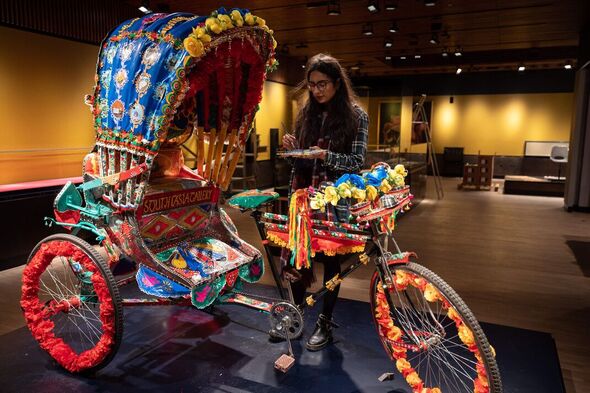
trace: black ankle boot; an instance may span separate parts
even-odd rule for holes
[[[322,349],[332,342],[333,339],[332,334],[332,330],[333,326],[336,326],[332,320],[327,318],[321,313],[316,324],[316,327],[313,333],[308,340],[306,344],[306,348],[311,351],[317,351]]]

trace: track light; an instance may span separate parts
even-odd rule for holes
[[[369,12],[374,13],[375,13],[379,11],[378,1],[368,1],[367,4],[367,8]]]
[[[463,56],[462,55],[462,51],[460,47],[457,47],[455,50],[454,56],[455,55],[457,57]]]
[[[568,70],[572,69],[572,65],[570,61],[566,61],[565,66],[564,64],[564,69]]]
[[[459,66],[456,70],[456,75],[459,75],[462,71],[462,70]]]
[[[389,32],[391,33],[395,33],[399,31],[398,25],[397,22],[393,21],[390,26],[389,28]]]
[[[435,33],[433,33],[429,42],[434,45],[435,45],[439,44],[438,35]]]
[[[425,6],[435,6],[436,4],[436,0],[425,0],[424,3]]]
[[[385,10],[390,11],[394,11],[398,6],[397,1],[389,0],[385,0],[384,4]]]
[[[518,71],[521,72],[525,71],[526,67],[523,65],[519,65],[518,67]]]
[[[404,55],[402,55],[401,57],[400,55],[400,60],[405,60],[408,58]]]
[[[392,56],[390,55],[386,55],[385,58],[386,61],[388,61],[392,60]]]
[[[370,23],[365,23],[362,27],[362,34],[366,36],[372,36],[373,34],[373,25]]]
[[[152,12],[149,7],[149,2],[148,0],[143,0],[138,8],[142,13],[147,14],[152,13]]]
[[[384,47],[387,48],[391,48],[393,46],[393,42],[391,40],[387,39],[384,42]]]
[[[420,59],[421,57],[421,55],[417,54],[415,55],[414,56],[415,59]]]
[[[330,0],[327,7],[327,15],[332,16],[337,16],[341,14],[340,4],[340,0]]]
[[[442,49],[442,53],[441,53],[443,57],[448,57],[448,50],[449,49],[446,48]]]

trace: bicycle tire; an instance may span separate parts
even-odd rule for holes
[[[502,386],[500,374],[495,358],[495,353],[477,320],[465,303],[447,283],[430,270],[418,264],[411,262],[399,264],[391,262],[389,266],[395,289],[384,290],[377,270],[373,275],[371,282],[371,309],[376,328],[384,348],[414,393],[458,393],[465,392],[488,393],[502,393]],[[393,304],[396,309],[392,312],[388,304]],[[386,302],[388,294],[390,303]]]
[[[113,276],[102,256],[87,242],[71,234],[56,234],[48,237],[39,242],[32,251],[23,272],[23,282],[21,294],[21,305],[28,327],[39,344],[60,366],[72,373],[92,373],[106,366],[114,357],[122,339],[123,331],[123,314],[121,297]]]

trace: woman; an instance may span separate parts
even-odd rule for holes
[[[318,54],[310,59],[306,67],[306,79],[301,83],[308,88],[308,98],[297,117],[293,135],[287,133],[282,139],[285,150],[302,149],[318,150],[314,154],[293,160],[290,191],[311,186],[318,188],[322,181],[336,181],[342,174],[359,172],[363,165],[367,146],[368,130],[368,116],[358,105],[348,76],[336,59],[326,54]],[[306,346],[308,350],[315,351],[322,349],[332,341],[332,313],[338,297],[339,285],[335,290],[327,293],[324,297],[322,310],[314,331],[308,340]],[[283,250],[282,259],[285,277],[291,282],[295,304],[300,304],[304,302],[305,291],[313,280],[313,274],[311,269],[296,270],[289,265],[289,250]],[[338,255],[330,257],[318,252],[315,261],[324,263],[324,283],[341,271],[342,256]],[[339,204],[334,211],[327,211],[323,219],[344,221],[348,219],[349,213],[347,204]]]

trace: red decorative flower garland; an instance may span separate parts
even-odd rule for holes
[[[42,245],[24,269],[23,274],[22,294],[20,303],[29,328],[41,347],[49,353],[62,367],[71,372],[79,372],[97,365],[110,353],[114,344],[114,309],[111,296],[106,282],[97,267],[87,255],[75,245],[69,242],[56,240]],[[99,341],[93,348],[78,354],[61,338],[55,336],[54,332],[55,324],[49,317],[56,312],[65,311],[70,307],[75,307],[79,297],[57,304],[53,304],[48,309],[38,298],[40,276],[56,256],[68,256],[78,262],[88,271],[93,273],[91,279],[95,293],[100,303],[100,317],[103,333]]]
[[[377,285],[378,290],[375,309],[375,318],[379,327],[379,334],[387,341],[391,343],[392,355],[396,362],[396,367],[412,388],[413,393],[442,393],[439,387],[427,388],[416,371],[407,360],[407,350],[401,340],[403,333],[401,329],[395,325],[391,317],[390,309],[380,280]],[[444,310],[448,310],[447,314],[455,323],[461,340],[474,355],[477,361],[476,369],[477,377],[474,381],[474,393],[489,393],[489,383],[482,357],[473,338],[473,334],[455,310],[449,303],[435,288],[424,279],[404,271],[402,275],[395,275],[395,283],[397,290],[402,291],[406,289],[409,284],[418,288],[429,302],[437,300],[442,301]],[[394,344],[399,341],[399,345]]]

